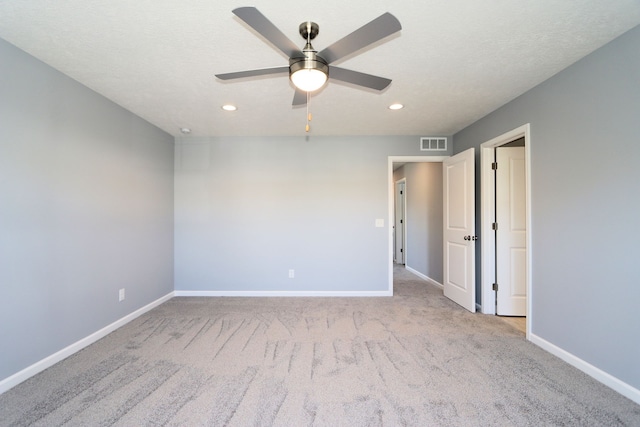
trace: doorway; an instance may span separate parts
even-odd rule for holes
[[[397,188],[396,184],[401,181],[400,177],[394,178],[394,171],[397,167],[407,163],[441,163],[450,156],[389,156],[388,161],[388,224],[395,224],[396,214],[396,192]],[[398,233],[394,227],[388,227],[389,236],[388,239],[389,244],[388,249],[388,269],[389,273],[388,280],[388,288],[390,293],[393,294],[393,275],[394,263],[397,259],[396,252],[396,241]],[[403,253],[403,263],[407,263],[407,260],[410,255],[407,250],[407,242],[405,238]],[[407,227],[407,212],[405,212],[404,225],[403,223],[404,235],[411,232]],[[413,273],[424,279],[428,280],[430,279],[416,271],[410,269],[407,265],[407,269]],[[404,197],[405,208],[406,208],[407,194],[405,186]],[[435,282],[431,282],[441,286],[443,285]]]
[[[510,143],[494,148],[495,209],[493,237],[495,241],[495,270],[496,314],[502,316],[509,316],[526,317],[526,204],[525,195],[526,191],[525,180],[526,172],[524,164],[524,137]]]
[[[482,312],[486,314],[500,314],[501,309],[508,308],[502,313],[523,313],[526,317],[526,333],[528,339],[531,328],[531,241],[530,152],[531,148],[530,133],[530,125],[526,124],[491,140],[481,144],[480,161],[481,173],[481,245],[481,302]],[[496,229],[500,229],[501,225],[497,218],[502,218],[504,231],[518,231],[513,233],[514,241],[521,240],[510,248],[511,243],[500,243]],[[508,223],[513,217],[503,202],[510,195],[495,196],[505,191],[511,194],[518,205],[514,225]],[[507,178],[499,177],[494,167],[497,153],[507,159],[502,171]],[[522,149],[524,159],[520,159],[518,153],[509,161],[508,145],[525,145]],[[512,312],[508,310],[509,298],[521,307]],[[507,183],[507,191],[498,181],[514,179],[511,189]],[[504,266],[511,277],[504,279]],[[496,303],[504,304],[496,311]],[[504,281],[502,291],[500,280]],[[502,167],[498,161],[498,170]]]

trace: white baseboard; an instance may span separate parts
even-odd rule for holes
[[[607,386],[640,405],[640,391],[632,386],[609,374],[555,345],[534,334],[530,333],[529,340],[550,353],[556,356]]]
[[[407,265],[405,265],[405,269],[424,280],[429,282],[434,285],[442,289],[443,289],[443,285],[435,280],[415,270]]]
[[[175,296],[173,291],[168,294],[139,309],[84,338],[49,356],[6,378],[0,381],[0,395],[13,387],[57,363],[104,337],[115,330]]]
[[[178,297],[182,296],[187,297],[378,297],[393,296],[392,292],[387,290],[383,291],[196,291],[178,290],[173,293]]]

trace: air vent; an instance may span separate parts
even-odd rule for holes
[[[447,137],[420,137],[420,151],[447,151]]]

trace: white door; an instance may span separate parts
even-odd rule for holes
[[[443,250],[444,264],[444,295],[468,310],[472,312],[476,312],[475,289],[475,205],[474,148],[469,149],[443,161],[443,194],[444,246]]]
[[[404,248],[405,244],[404,240],[405,232],[405,190],[406,180],[401,180],[396,182],[395,201],[395,226],[394,230],[395,234],[395,263],[403,265],[405,264]]]
[[[496,152],[497,169],[496,174],[496,254],[497,314],[509,316],[526,316],[526,310],[526,216],[525,151],[524,147],[497,147]]]

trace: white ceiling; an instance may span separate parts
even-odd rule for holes
[[[382,94],[333,81],[311,98],[312,135],[450,135],[509,101],[640,23],[640,0],[539,0],[531,1],[487,0],[433,0],[411,1],[367,0],[338,1],[254,0],[250,2],[235,0],[5,0],[0,1],[0,37],[75,79],[173,135],[180,135],[180,127],[189,127],[195,136],[265,135],[304,135],[306,109],[292,108],[293,88],[286,75],[221,82],[213,74],[288,65],[287,58],[231,13],[236,6],[255,6],[302,49],[304,43],[297,30],[300,23],[309,19],[319,24],[321,30],[313,45],[319,51],[388,10],[402,23],[402,31],[333,65],[393,79],[392,83]],[[227,102],[239,106],[232,114],[219,107]],[[393,111],[386,109],[393,102],[403,102],[405,109]]]

